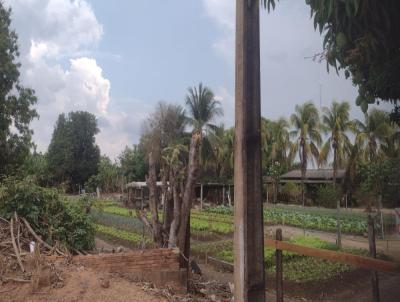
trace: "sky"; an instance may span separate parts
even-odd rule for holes
[[[138,143],[143,121],[161,100],[183,105],[187,88],[202,82],[213,90],[224,111],[224,116],[215,122],[233,126],[234,118],[234,56],[235,0],[158,0],[154,1],[142,0],[5,0],[5,5],[12,8],[12,25],[19,37],[21,69],[21,80],[24,85],[35,89],[39,100],[36,107],[41,119],[33,121],[34,140],[39,151],[46,151],[50,141],[56,119],[60,113],[86,109],[97,116],[100,132],[96,137],[102,153],[115,159],[126,146]],[[332,70],[328,75],[325,62],[319,63],[309,58],[322,50],[322,37],[314,30],[309,9],[302,0],[281,0],[273,12],[261,11],[261,91],[262,115],[269,118],[289,117],[296,105],[312,99],[317,106],[329,106],[332,100],[348,100],[352,105],[352,117],[362,118],[361,110],[353,104],[358,93],[350,81]]]

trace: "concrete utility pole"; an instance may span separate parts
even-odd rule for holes
[[[235,301],[252,302],[265,302],[265,280],[263,242],[262,201],[261,190],[261,163],[260,110],[260,63],[259,0],[236,0],[236,65],[235,110],[235,159],[234,182],[235,227],[234,244],[234,277],[235,287],[234,291]]]

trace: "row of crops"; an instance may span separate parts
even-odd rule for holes
[[[331,232],[335,232],[337,220],[336,215],[334,211],[318,210],[310,208],[293,208],[281,206],[267,207],[263,213],[264,223],[268,225],[286,225],[316,230]],[[225,207],[215,207],[203,211],[193,210],[191,216],[191,231],[194,233],[203,233],[228,234],[232,233],[234,229],[233,220],[233,208]],[[114,226],[126,230],[138,232],[142,232],[143,226],[141,221],[137,219],[135,211],[113,204],[108,203],[93,211],[93,216],[97,222],[110,226]],[[356,234],[361,235],[367,231],[367,218],[365,214],[361,213],[343,213],[340,218],[341,222],[341,228],[343,233]]]
[[[336,232],[337,217],[335,212],[323,210],[293,208],[287,207],[270,207],[263,210],[264,223],[272,225],[281,224],[310,229],[332,232]],[[366,215],[359,213],[341,213],[340,218],[342,232],[361,235],[367,231],[367,219]],[[233,216],[233,209],[226,207],[215,207],[207,210],[208,213],[212,214],[212,219],[228,219]]]
[[[192,211],[191,220],[191,229],[193,241],[191,246],[193,254],[213,256],[218,259],[233,263],[233,242],[231,236],[224,236],[233,233],[233,213],[231,208],[215,208],[205,211]],[[135,211],[121,207],[116,204],[106,203],[95,207],[92,211],[92,215],[98,235],[103,238],[133,247],[152,247],[151,235],[136,216]],[[284,251],[284,269],[284,280],[299,283],[303,283],[326,280],[351,270],[349,266],[290,253]],[[326,213],[299,211],[298,213],[282,208],[270,208],[264,211],[264,219],[266,223],[278,224],[283,223],[298,226],[303,226],[305,220],[310,220],[306,227],[310,227],[326,230],[334,229],[335,225],[331,226],[325,222],[321,224],[320,220],[336,219],[335,217]],[[291,239],[291,242],[301,245],[306,246],[335,250],[335,245],[311,236],[299,236]],[[275,251],[267,246],[264,251],[266,268],[268,273],[273,274],[275,270]],[[354,233],[363,231],[361,226],[352,223],[350,217],[345,217],[342,222],[343,226],[347,221],[350,232]],[[204,241],[195,240],[197,234],[214,234],[211,238]],[[360,254],[366,251],[345,249],[345,251]],[[362,217],[356,217],[356,221],[362,222]],[[220,233],[221,238],[214,237]]]

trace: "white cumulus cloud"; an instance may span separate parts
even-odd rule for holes
[[[235,2],[231,0],[203,0],[204,7],[207,14],[217,25],[220,31],[218,40],[215,41],[212,46],[215,50],[227,60],[230,64],[234,64],[234,48],[235,14]]]
[[[6,0],[5,4],[12,7],[12,26],[17,30],[21,50],[22,72],[21,76],[24,85],[34,88],[39,100],[36,108],[41,118],[33,122],[34,140],[40,151],[45,151],[50,141],[55,122],[59,114],[79,110],[89,111],[98,117],[100,132],[95,138],[103,153],[115,157],[127,145],[132,144],[133,132],[130,127],[140,128],[137,121],[136,125],[125,111],[130,110],[126,106],[122,108],[114,103],[110,95],[111,83],[105,76],[101,67],[91,55],[101,40],[103,29],[88,1],[83,0]]]

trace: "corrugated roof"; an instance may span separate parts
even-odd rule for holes
[[[307,169],[305,177],[306,179],[325,180],[329,179],[333,179],[333,169]],[[293,170],[283,174],[280,178],[281,180],[286,179],[301,179],[301,170]],[[343,169],[338,169],[336,177],[337,179],[341,179],[345,177],[345,170]]]

